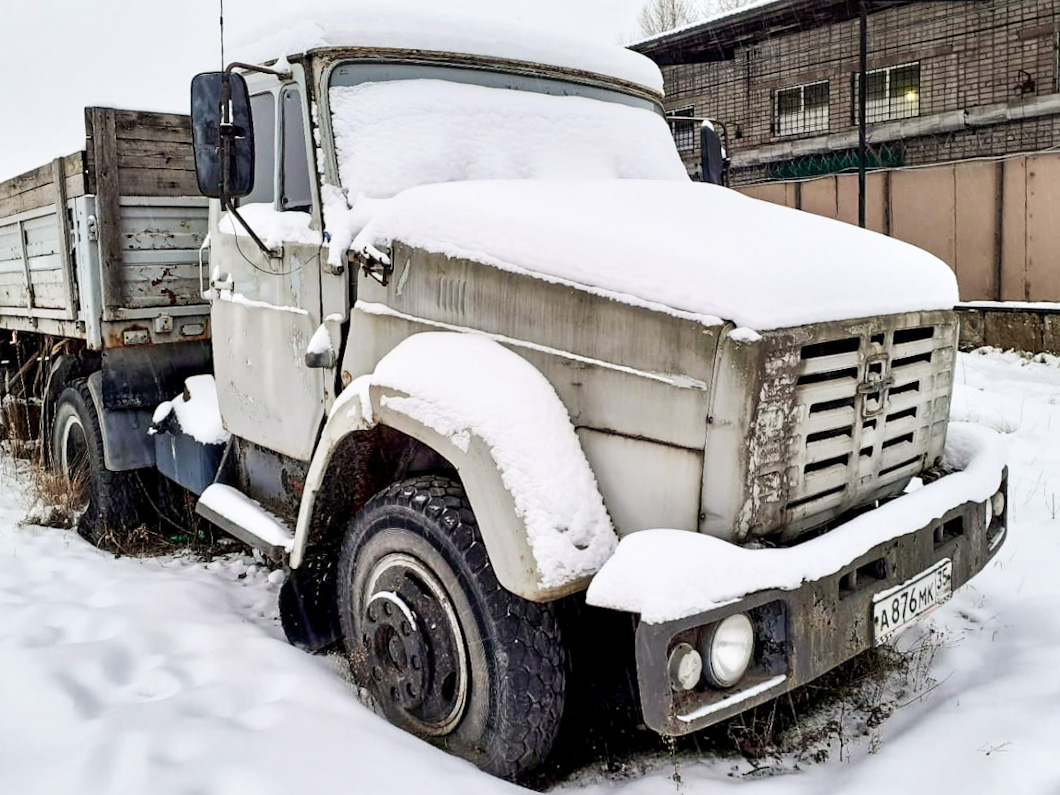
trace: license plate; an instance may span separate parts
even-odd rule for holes
[[[873,599],[874,640],[877,645],[883,643],[896,632],[916,620],[937,605],[949,598],[952,593],[952,560],[946,559],[901,585],[876,595]]]

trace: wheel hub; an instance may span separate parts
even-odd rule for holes
[[[384,693],[406,710],[413,710],[422,705],[427,683],[427,667],[423,664],[429,654],[421,628],[410,607],[396,594],[389,592],[376,592],[369,601],[365,613],[365,635],[369,640],[373,679]]]
[[[446,735],[458,724],[466,708],[468,696],[469,668],[464,638],[455,607],[441,583],[431,570],[419,560],[403,553],[390,553],[378,562],[367,579],[365,597],[362,602],[360,636],[370,684],[384,711],[419,734],[434,736]]]

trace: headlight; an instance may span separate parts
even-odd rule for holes
[[[688,643],[678,643],[671,652],[668,661],[668,672],[672,688],[676,691],[683,691],[692,689],[697,685],[702,674],[703,664],[701,655]]]
[[[743,677],[752,659],[754,648],[754,630],[752,622],[746,614],[740,613],[728,617],[709,628],[703,637],[701,644],[701,653],[706,662],[705,673],[710,684],[717,688],[723,689],[731,687]]]

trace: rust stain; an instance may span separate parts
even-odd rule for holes
[[[172,272],[170,267],[165,267],[159,277],[151,280],[151,285],[154,287],[158,287],[161,283],[167,279],[172,277]]]

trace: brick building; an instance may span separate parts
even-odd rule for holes
[[[1058,84],[1060,0],[982,0],[915,2],[871,2],[868,23],[867,116],[871,166],[891,168],[1040,151],[1060,144],[1060,88]],[[859,3],[855,0],[778,0],[762,3],[635,44],[633,48],[660,63],[665,79],[668,111],[676,115],[709,117],[725,124],[734,186],[850,171],[857,163],[857,87],[859,60]],[[691,172],[699,170],[698,138],[692,124],[675,126],[675,137]]]

